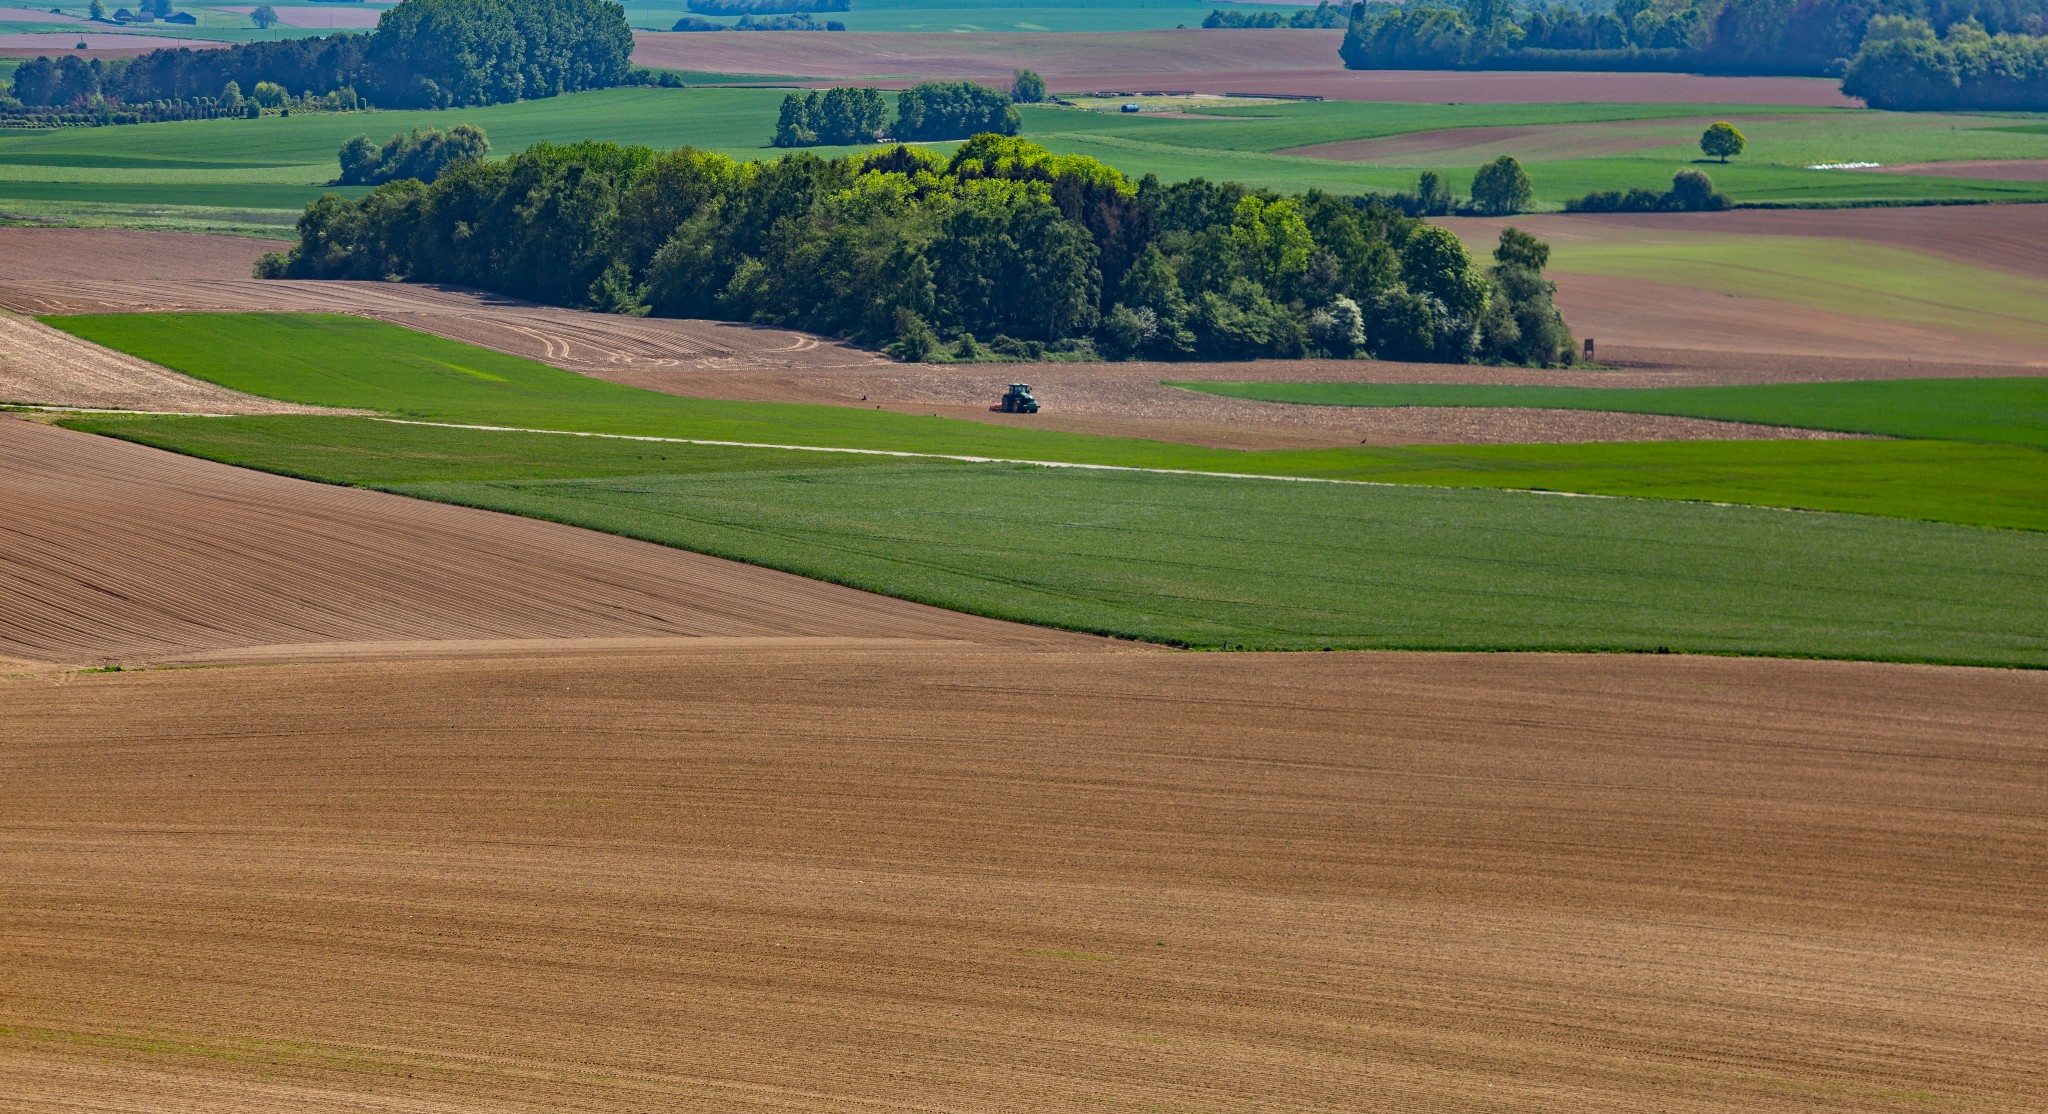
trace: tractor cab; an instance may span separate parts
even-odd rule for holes
[[[1033,396],[1030,384],[1014,383],[1009,385],[1008,389],[997,404],[990,407],[991,412],[1033,414],[1039,411],[1039,404]]]

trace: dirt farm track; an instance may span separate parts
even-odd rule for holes
[[[247,472],[0,415],[0,1114],[664,1114],[671,1111],[1831,1111],[2048,1110],[2048,672],[1667,655],[1187,654],[998,623],[553,524]],[[844,402],[848,386],[897,392],[890,405],[939,409],[948,369],[908,367],[787,330],[593,316],[408,285],[255,283],[247,240],[0,229],[5,310],[348,309],[649,386]],[[0,392],[209,413],[274,410],[0,312]],[[1789,359],[1681,348],[1602,375],[1620,383],[1914,374],[1915,360]],[[1152,413],[1141,367],[1078,420],[1264,441],[1334,435],[1223,411]]]

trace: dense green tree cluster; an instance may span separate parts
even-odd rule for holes
[[[1315,193],[1289,198],[1232,184],[1136,182],[1085,156],[1057,156],[1018,138],[978,135],[945,160],[906,145],[830,161],[806,153],[757,164],[690,149],[665,152],[597,143],[535,146],[505,161],[457,163],[430,186],[406,179],[355,201],[326,195],[306,210],[293,251],[267,259],[263,274],[294,278],[402,278],[466,284],[551,303],[610,311],[758,321],[840,335],[921,358],[939,351],[1183,359],[1372,354],[1399,359],[1565,361],[1572,345],[1541,277],[1541,245],[1516,238],[1491,272],[1479,269],[1455,235],[1370,201]]]
[[[625,80],[633,41],[621,7],[606,0],[406,0],[382,16],[366,57],[375,103],[393,107],[445,107],[499,103],[619,85]]]
[[[1863,99],[1873,108],[1904,110],[2048,110],[2048,37],[2012,34],[1991,35],[1975,22],[1953,25],[1938,39],[1929,23],[1901,19],[1867,39],[1846,70],[1843,92]]]
[[[977,134],[1016,135],[1022,123],[1010,97],[994,89],[968,82],[925,82],[898,95],[896,124],[888,131],[894,140],[933,141],[964,139]],[[837,87],[823,92],[791,93],[784,98],[772,143],[778,147],[865,145],[874,141],[883,131],[887,104],[879,90],[865,87]],[[1027,75],[1020,71],[1019,82]]]
[[[1928,33],[1874,53],[1859,84],[1878,105],[1895,83],[1912,100],[1951,77],[1949,89],[1982,88],[1980,100],[1962,99],[1942,107],[2048,107],[2048,102],[2028,99],[2019,89],[2037,54],[2018,37],[2048,33],[2048,7],[2039,0],[1617,0],[1610,6],[1555,3],[1514,4],[1507,0],[1416,0],[1406,4],[1371,2],[1355,6],[1341,54],[1350,69],[1429,68],[1684,70],[1719,73],[1841,74],[1864,45],[1876,46],[1888,21],[1920,20],[1929,28],[1963,24],[1998,36],[1999,46],[1971,40],[1947,50]]]
[[[1472,186],[1473,207],[1481,215],[1494,216],[1514,214],[1526,210],[1532,199],[1532,185],[1526,173],[1513,156],[1502,155],[1479,169],[1475,174]]]
[[[1716,189],[1708,175],[1696,169],[1686,168],[1675,173],[1671,190],[1663,192],[1640,188],[1623,191],[1606,191],[1593,193],[1566,201],[1565,208],[1567,212],[1648,212],[1715,211],[1731,208],[1730,198]]]
[[[620,5],[603,0],[406,0],[383,14],[374,35],[348,33],[200,50],[181,48],[152,51],[131,59],[95,60],[80,70],[47,58],[24,63],[14,75],[13,96],[29,105],[83,106],[96,97],[121,105],[212,97],[230,81],[251,90],[261,83],[275,84],[293,97],[319,96],[347,89],[382,107],[437,107],[494,103],[618,85],[626,80],[632,40]]]
[[[862,87],[836,87],[829,90],[787,94],[782,104],[773,143],[776,147],[796,147],[820,145],[860,145],[875,142],[885,125],[887,105],[879,90]]]
[[[402,179],[433,182],[449,167],[460,162],[484,158],[490,149],[484,130],[468,124],[457,124],[446,130],[414,128],[410,134],[397,134],[380,147],[363,134],[351,138],[339,151],[341,174],[338,185],[375,185]]]
[[[689,11],[703,15],[729,16],[738,15],[766,15],[792,13],[846,12],[851,10],[851,0],[688,0],[686,6]]]
[[[1215,10],[1200,25],[1206,29],[1340,29],[1347,25],[1347,8],[1343,5],[1321,0],[1314,9],[1298,9],[1291,12],[1250,12]]]
[[[971,82],[934,82],[921,83],[902,92],[898,99],[898,118],[892,137],[905,141],[931,141],[961,139],[980,134],[1016,135],[1021,128],[1021,119],[1008,96],[997,90]]]

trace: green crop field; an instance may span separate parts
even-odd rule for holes
[[[1314,188],[1351,193],[1409,189],[1422,168],[1440,170],[1462,192],[1479,164],[1499,153],[1516,153],[1516,140],[1490,139],[1476,145],[1370,164],[1281,153],[1299,148],[1429,131],[1512,127],[1545,129],[1526,136],[1528,168],[1540,207],[1596,190],[1667,186],[1672,173],[1698,158],[1688,139],[1701,117],[1749,117],[1750,151],[1730,166],[1707,166],[1718,185],[1741,202],[1781,204],[2048,199],[2048,184],[1807,169],[1809,162],[2048,158],[2048,138],[2017,117],[1706,105],[1500,105],[1240,104],[1217,102],[1174,117],[1045,106],[1024,109],[1026,135],[1054,150],[1092,155],[1135,175],[1239,181],[1289,192]],[[275,231],[338,176],[337,150],[353,134],[383,138],[416,127],[472,123],[484,128],[501,156],[537,142],[592,139],[666,147],[692,145],[744,158],[779,157],[768,142],[783,93],[779,90],[703,87],[686,89],[616,89],[506,105],[435,112],[302,113],[288,118],[202,121],[0,134],[0,202],[35,202],[43,213],[118,224],[129,207],[247,211],[241,231]],[[1584,138],[1590,128],[1602,137],[1623,128],[1647,146],[1617,155]],[[732,75],[693,75],[708,86]],[[216,216],[196,222],[212,227],[233,223]]]
[[[1853,515],[1805,514],[1677,501],[1722,496],[1766,502],[1805,492],[1852,508],[2041,528],[2042,453],[2021,445],[1915,441],[1238,452],[829,407],[687,399],[623,387],[380,323],[345,316],[147,315],[48,318],[67,331],[230,387],[294,401],[375,409],[422,421],[1294,476],[1398,479],[1385,486],[1065,469],[397,425],[365,418],[77,418],[68,424],[231,463],[571,522],[978,613],[1193,646],[1686,650],[2048,665],[2041,615],[2048,614],[2048,533]],[[1539,486],[1546,475],[1601,475],[1632,492],[1678,498],[1593,500],[1454,487]],[[1941,429],[2004,436],[1977,396],[1950,404]],[[1874,416],[1926,408],[1908,399],[1871,399]]]
[[[1584,500],[1505,492],[1345,486],[901,460],[398,426],[351,418],[192,419],[88,416],[64,424],[232,463],[582,525],[980,614],[1195,647],[1612,650],[1748,653],[2048,666],[2048,580],[2040,575],[2048,538],[2024,532],[1644,500]]]
[[[1957,523],[2048,529],[2048,508],[2038,496],[2048,458],[2028,448],[1984,448],[1948,454],[1894,442],[1771,443],[1730,446],[1725,467],[1686,445],[1635,445],[1636,456],[1604,446],[1341,448],[1252,452],[1038,430],[839,407],[692,399],[615,385],[526,360],[359,318],[315,315],[139,314],[46,318],[49,323],[82,337],[237,390],[290,401],[379,411],[415,420],[598,433],[994,457],[1009,459],[1381,482],[1569,490],[1887,514]],[[1915,435],[2033,444],[2048,431],[2048,416],[2029,416],[2027,396],[1994,393],[1980,397],[1889,396],[1864,404],[1869,425],[1884,417],[1921,423]],[[1857,412],[1854,398],[1820,388],[1889,387],[1879,384],[1821,384],[1805,405],[1725,402],[1712,416],[1825,426],[1841,412]],[[1948,381],[1933,390],[1967,391],[1970,383],[2031,384],[2045,380]],[[1795,388],[1714,388],[1701,390],[1789,390]],[[1202,385],[1226,393],[1238,385]]]
[[[1408,474],[1381,476],[1406,482],[1522,488],[1751,503],[2048,530],[2048,378],[1984,378],[1642,389],[1426,384],[1180,383],[1176,386],[1242,398],[1316,405],[1537,407],[1678,415],[1882,435],[1908,440],[1788,442],[1693,442],[1605,445],[1432,446],[1400,449]]]

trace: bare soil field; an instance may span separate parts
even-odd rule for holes
[[[1017,68],[1036,68],[1050,80],[1071,75],[1136,71],[1165,74],[1223,70],[1305,71],[1338,69],[1342,31],[1247,30],[1223,34],[1168,30],[1106,33],[897,33],[851,32],[809,35],[794,41],[788,32],[635,33],[634,64],[710,71],[829,78],[879,76],[913,77],[1008,76]]]
[[[80,31],[76,33],[0,33],[0,56],[21,57],[75,55],[88,59],[96,57],[123,57],[164,48],[211,48],[230,45],[224,42],[128,34]],[[74,49],[79,41],[88,44],[85,50]]]
[[[777,32],[636,33],[636,65],[827,79],[869,78],[882,87],[900,87],[927,78],[963,78],[1006,84],[1015,68],[1037,69],[1057,93],[1172,91],[1316,96],[1331,100],[1407,103],[1518,103],[1589,102],[1860,106],[1829,80],[1660,74],[1421,71],[1347,71],[1337,57],[1342,31],[1237,30],[1224,33],[1164,30],[1094,34],[990,34],[840,33],[794,42]]]
[[[1675,133],[1700,130],[1722,118],[1743,128],[1785,118],[1772,115],[1688,118],[1684,119],[1613,121],[1579,124],[1479,127],[1436,130],[1291,148],[1276,153],[1312,158],[1392,165],[1430,165],[1441,160],[1421,159],[1417,156],[1444,156],[1456,151],[1456,162],[1481,162],[1509,153],[1523,161],[1562,160],[1613,155],[1673,144]]]
[[[748,566],[555,524],[256,473],[0,416],[0,657],[71,664],[270,660],[418,652],[418,644],[436,643],[438,652],[497,652],[551,642],[600,639],[630,648],[650,640],[725,639],[949,640],[1089,644],[1092,640],[943,611]]]
[[[90,25],[90,21],[82,18],[52,11],[10,6],[0,6],[0,30],[8,23],[68,23],[84,25]]]
[[[2048,160],[1968,160],[1961,161],[1902,164],[1889,164],[1879,168],[1863,168],[1874,172],[1914,174],[1933,176],[2033,182],[2048,182]]]
[[[0,229],[0,250],[14,248],[33,265],[0,278],[0,307],[26,313],[166,311],[307,311],[360,313],[629,385],[690,396],[855,405],[1083,432],[1152,437],[1221,447],[1255,449],[1351,444],[1483,443],[1836,436],[1781,428],[1648,415],[1461,408],[1384,410],[1300,407],[1204,395],[1161,386],[1159,380],[1185,378],[1428,381],[1507,377],[1507,381],[1568,382],[1567,373],[1326,360],[1214,364],[1065,364],[932,366],[899,364],[853,346],[787,330],[719,322],[629,318],[539,306],[478,292],[409,284],[263,281],[248,277],[249,269],[272,242],[112,230]],[[986,408],[1008,382],[1023,378],[1040,387],[1053,409],[1030,418],[990,414]],[[45,386],[41,397],[13,400],[120,406],[116,396]],[[1689,372],[1660,365],[1639,382],[1663,384]],[[1713,381],[1740,377],[1741,369],[1720,369],[1704,374]],[[1612,372],[1580,372],[1592,382],[1617,384]]]
[[[0,678],[0,946],[10,958],[0,1012],[0,1088],[19,1109],[119,1111],[1225,1110],[1838,1111],[2042,1108],[2048,949],[2046,675],[1839,663],[1607,656],[1059,654],[973,649],[712,648],[626,657],[432,661]]]
[[[1119,436],[1141,436],[1224,448],[1257,449],[1352,445],[1543,443],[1668,440],[1838,439],[1843,434],[1699,419],[1586,411],[1418,407],[1386,409],[1300,406],[1223,398],[1165,386],[1161,381],[1186,379],[1356,382],[1479,381],[1504,373],[1509,381],[1571,382],[1570,373],[1338,360],[1282,360],[1226,363],[1073,363],[930,365],[893,364],[869,371],[806,374],[800,378],[752,375],[721,376],[720,391],[765,399],[856,405],[1030,427]],[[987,409],[1010,382],[1029,381],[1049,409],[1035,416],[990,414]],[[679,394],[702,393],[697,381],[671,373],[599,372],[600,377]],[[1612,372],[1597,381],[1612,385]]]

